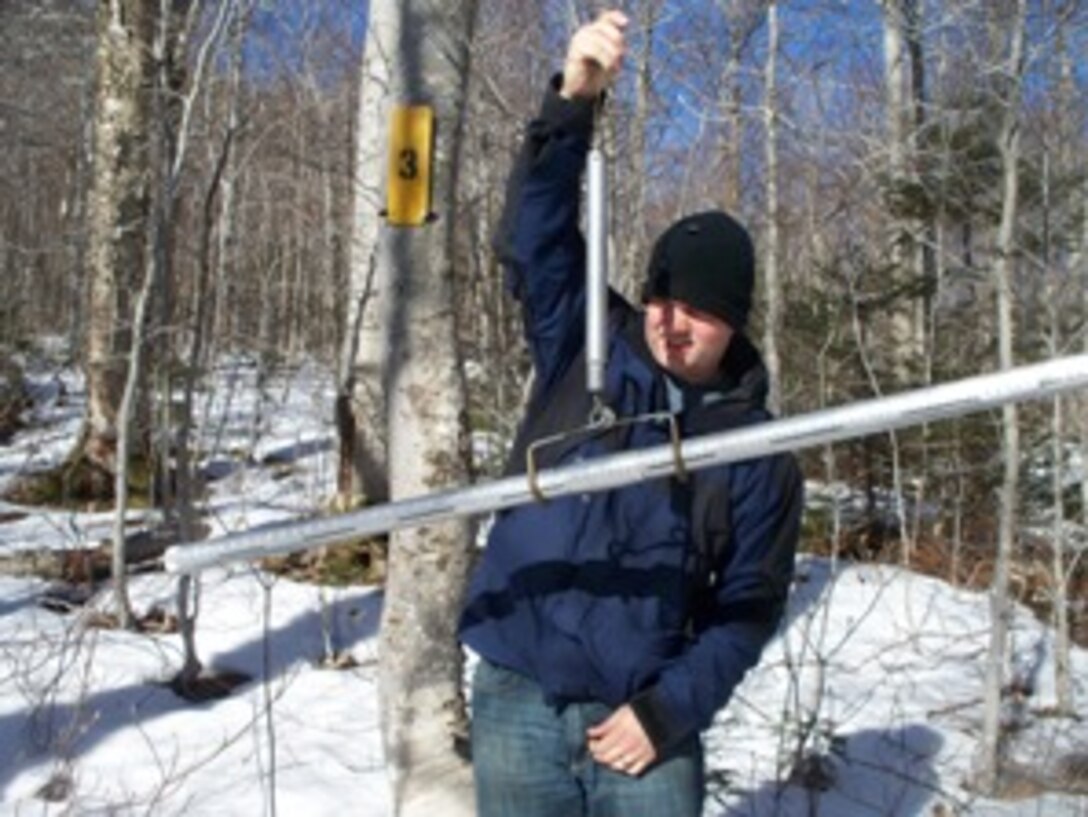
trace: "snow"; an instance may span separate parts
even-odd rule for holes
[[[225,698],[198,704],[180,700],[163,684],[181,667],[181,645],[177,635],[133,634],[85,626],[84,615],[53,613],[38,604],[47,583],[29,578],[0,578],[0,814],[340,815],[347,805],[358,817],[386,817],[392,812],[383,763],[376,692],[377,644],[382,592],[374,587],[320,588],[238,566],[206,572],[201,583],[198,648],[205,665],[247,673],[254,679]],[[1054,793],[1000,801],[977,799],[965,786],[980,728],[983,668],[988,636],[988,598],[896,568],[804,558],[784,629],[707,735],[709,781],[706,817],[754,815],[1002,815],[1088,816],[1088,798]],[[216,388],[198,401],[207,470],[220,478],[209,484],[210,519],[214,534],[319,513],[332,495],[335,469],[331,382],[320,366],[308,365],[265,379],[249,361],[233,360],[219,368]],[[1012,754],[1037,763],[1070,750],[1088,751],[1088,725],[1032,714],[1054,703],[1052,633],[1022,608],[1013,617],[1014,668],[1035,684]],[[0,451],[0,487],[27,469],[45,468],[67,452],[81,416],[82,383],[66,374],[40,379],[31,426]],[[0,524],[0,557],[19,550],[96,545],[109,536],[110,514],[41,511],[2,505],[0,519],[22,510],[27,516]],[[175,582],[159,572],[133,576],[130,590],[137,612],[174,606]],[[1088,693],[1088,651],[1074,652],[1074,675],[1079,712]],[[326,636],[335,646],[355,659],[350,669],[330,669],[321,664]],[[783,783],[794,755],[804,757],[805,785]],[[89,606],[109,610],[109,591],[102,591]],[[56,803],[40,796],[48,783]]]

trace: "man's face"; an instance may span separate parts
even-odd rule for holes
[[[717,375],[720,362],[734,334],[732,327],[728,323],[714,315],[696,309],[680,301],[653,297],[646,304],[644,327],[646,341],[657,363],[668,372],[690,384],[704,384],[713,380]]]

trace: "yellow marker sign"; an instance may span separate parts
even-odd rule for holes
[[[424,223],[431,214],[432,180],[432,165],[434,142],[434,112],[430,106],[396,106],[391,114],[386,216],[390,224],[400,226],[418,226]]]

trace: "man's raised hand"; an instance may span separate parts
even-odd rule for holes
[[[620,10],[603,11],[594,21],[581,27],[572,37],[566,57],[560,94],[566,99],[583,98],[596,98],[609,86],[621,68],[626,46],[624,31],[629,19]]]

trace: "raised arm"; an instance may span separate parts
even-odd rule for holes
[[[579,228],[581,181],[593,128],[594,108],[600,95],[618,72],[623,56],[623,28],[627,20],[620,12],[606,12],[592,23],[579,29],[572,38],[561,75],[554,78],[547,92],[539,116],[531,122],[508,185],[505,205],[495,247],[507,271],[507,286],[523,307],[525,330],[540,386],[545,386],[563,371],[584,343],[585,247]]]

